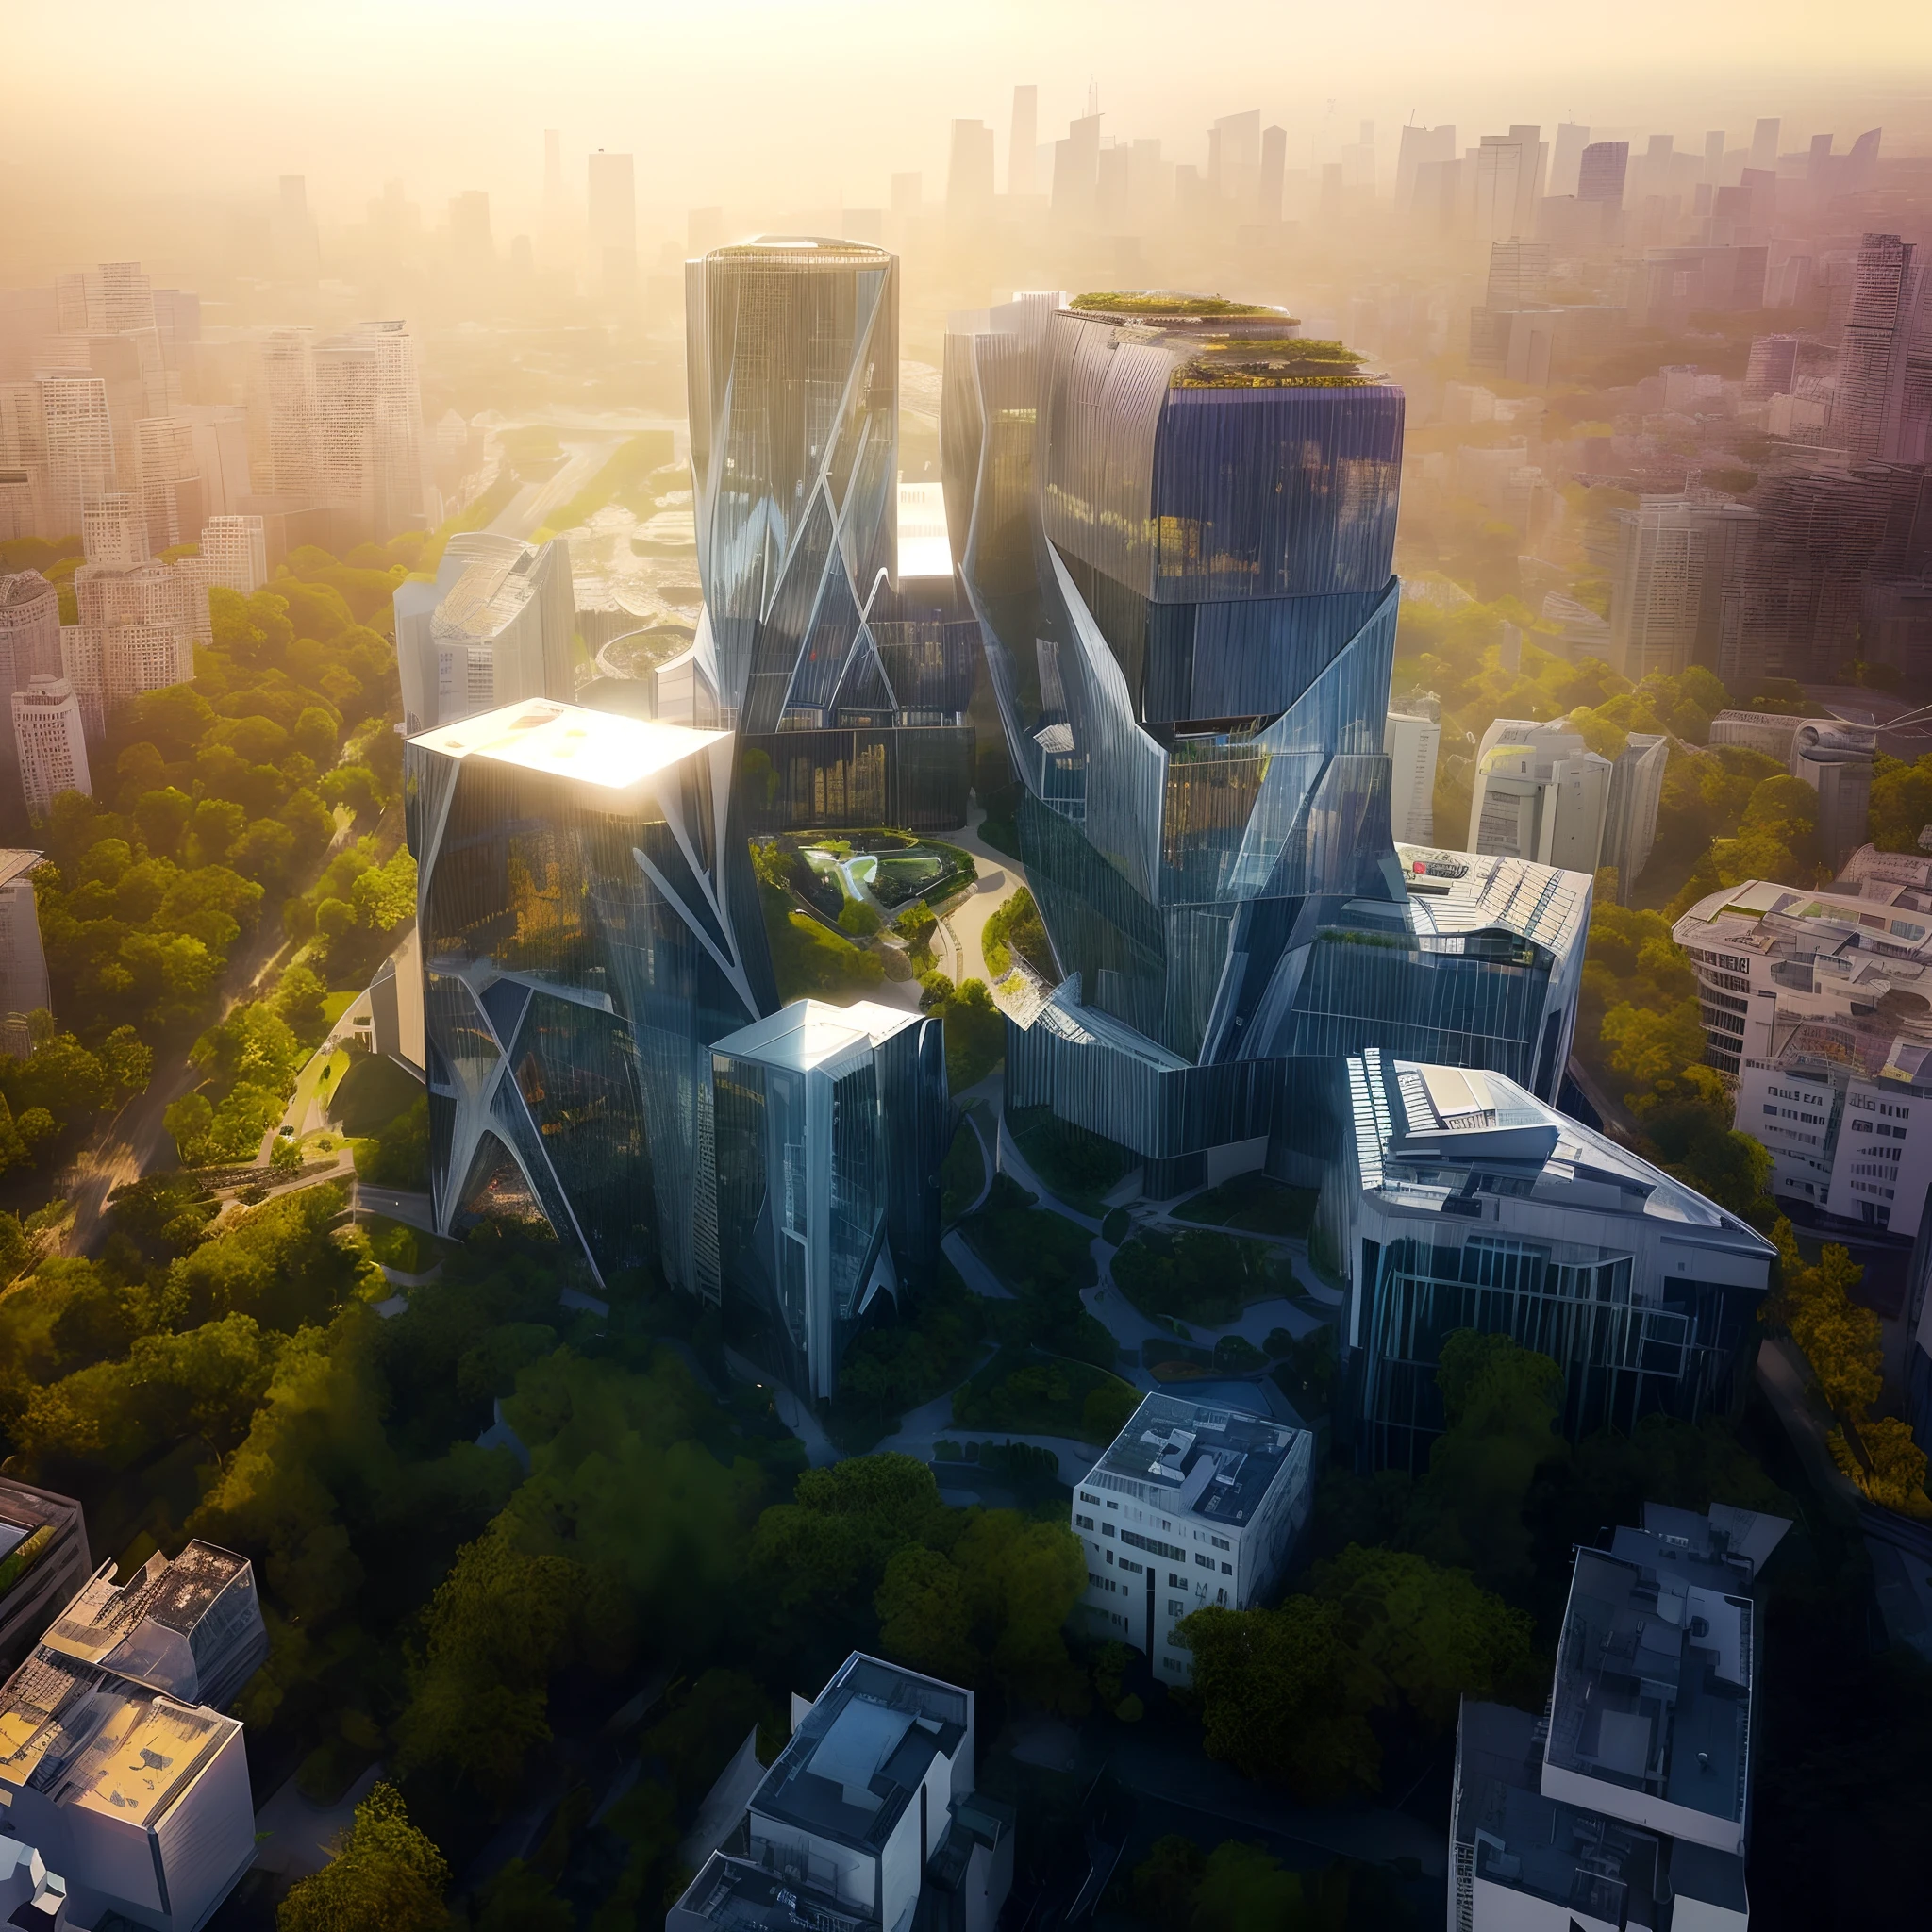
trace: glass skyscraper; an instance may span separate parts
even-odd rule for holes
[[[882,249],[837,239],[769,237],[716,250],[687,264],[687,358],[698,558],[705,606],[691,658],[692,723],[719,723],[740,733],[746,808],[763,827],[885,824],[932,830],[965,823],[972,765],[973,638],[948,585],[899,586],[896,551],[898,376],[897,258]]]
[[[1150,1193],[1194,1179],[1209,1150],[1274,1135],[1294,1061],[1425,1028],[1439,1056],[1497,1065],[1554,1093],[1588,912],[1589,880],[1532,866],[1500,899],[1497,925],[1442,935],[1415,905],[1390,834],[1388,760],[1383,752],[1399,590],[1391,572],[1404,425],[1404,396],[1339,344],[1303,341],[1284,312],[1198,297],[1020,298],[1007,308],[958,318],[947,340],[942,443],[953,542],[982,631],[1008,752],[1025,791],[1019,814],[1024,865],[1065,978],[1038,1018],[1009,1031],[1008,1100],[1042,1105],[1145,1156]],[[1528,937],[1539,919],[1574,948],[1574,961]],[[1581,916],[1551,921],[1537,902],[1560,893]]]
[[[941,1170],[951,1123],[941,1024],[938,1020],[866,1002],[838,1008],[807,999],[719,1040],[712,1045],[716,1246],[726,1324],[738,1346],[800,1391],[827,1399],[835,1391],[839,1359],[876,1297],[928,1280],[938,1259]]]
[[[455,1235],[489,1214],[541,1218],[603,1278],[615,1269],[651,1262],[677,1286],[717,1291],[700,1266],[698,1225],[708,1180],[709,1043],[777,1006],[744,838],[730,835],[731,738],[533,699],[411,739],[404,754],[408,840],[418,862],[433,1201],[438,1230]]]

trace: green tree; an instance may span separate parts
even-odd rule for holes
[[[1423,1554],[1445,1567],[1469,1570],[1488,1588],[1503,1590],[1524,1585],[1533,1570],[1531,1540],[1522,1513],[1532,1484],[1542,1465],[1566,1456],[1568,1445],[1557,1432],[1564,1403],[1563,1371],[1549,1357],[1523,1348],[1507,1337],[1457,1330],[1443,1340],[1436,1376],[1448,1427],[1432,1448],[1430,1468],[1421,1489],[1430,1525],[1418,1541]]]
[[[1318,1801],[1375,1785],[1381,1754],[1366,1717],[1374,1694],[1348,1648],[1341,1606],[1297,1595],[1276,1609],[1234,1610],[1209,1606],[1182,1620],[1176,1637],[1191,1650],[1206,1749],[1252,1779],[1281,1781],[1304,1800]]]
[[[979,1682],[985,1663],[972,1639],[974,1616],[968,1582],[956,1563],[937,1551],[914,1543],[899,1550],[888,1562],[874,1602],[880,1623],[879,1643],[887,1656],[908,1666],[952,1682],[970,1685]]]
[[[409,1822],[404,1802],[392,1784],[377,1783],[356,1809],[353,1825],[337,1842],[332,1861],[317,1873],[297,1881],[277,1909],[277,1932],[437,1932],[448,1923],[444,1900],[450,1871],[435,1842]]]
[[[877,908],[859,899],[847,899],[840,910],[838,923],[841,931],[858,940],[870,939],[879,931],[883,923]]]
[[[1384,1703],[1400,1698],[1438,1733],[1453,1726],[1462,1695],[1491,1699],[1529,1686],[1532,1621],[1477,1585],[1466,1571],[1444,1570],[1415,1554],[1352,1544],[1341,1556],[1317,1567],[1310,1583],[1310,1593],[1341,1608],[1346,1641],[1356,1658],[1375,1675]]]
[[[394,1726],[400,1761],[407,1765],[440,1763],[492,1797],[506,1797],[515,1789],[527,1753],[552,1737],[547,1715],[547,1679],[563,1657],[583,1579],[577,1565],[558,1557],[526,1555],[498,1527],[462,1548],[449,1575],[436,1591],[425,1617],[426,1645],[410,1672],[410,1699]]]

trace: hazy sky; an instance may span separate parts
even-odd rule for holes
[[[509,209],[537,198],[543,126],[561,129],[575,185],[586,147],[629,148],[640,154],[640,202],[662,208],[791,195],[799,204],[878,204],[892,168],[924,169],[929,196],[941,191],[949,118],[984,117],[997,127],[1003,186],[1011,85],[1040,84],[1041,139],[1059,133],[1097,81],[1108,132],[1160,136],[1171,158],[1203,159],[1208,120],[1254,106],[1290,128],[1291,166],[1328,132],[1352,140],[1357,120],[1374,117],[1391,147],[1396,123],[1454,121],[1469,139],[1514,121],[1579,121],[1689,139],[1721,124],[1740,135],[1757,114],[1784,115],[1788,146],[1831,127],[1842,140],[1882,120],[1890,148],[1932,149],[1932,6],[1925,0],[1627,0],[1580,7],[1551,0],[952,0],[944,6],[876,0],[210,0],[162,8],[147,0],[8,0],[8,110],[0,123],[0,196],[25,193],[52,174],[92,190],[259,195],[281,172],[305,172],[323,216],[349,215],[391,175],[431,210],[458,187],[484,186]]]

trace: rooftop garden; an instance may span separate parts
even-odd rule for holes
[[[1178,388],[1257,388],[1367,386],[1378,378],[1359,373],[1365,358],[1336,341],[1290,339],[1262,341],[1231,337],[1209,341],[1174,370],[1169,386]]]
[[[1269,306],[1236,302],[1221,296],[1195,295],[1161,291],[1118,291],[1086,292],[1073,297],[1068,307],[1078,312],[1121,314],[1197,319],[1223,317],[1257,317],[1277,315],[1281,311]]]

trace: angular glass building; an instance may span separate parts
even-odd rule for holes
[[[841,1357],[878,1295],[929,1280],[938,1263],[941,1164],[952,1125],[941,1022],[865,1001],[840,1008],[806,999],[712,1042],[714,1196],[703,1218],[715,1232],[715,1274],[733,1341],[764,1367],[813,1399],[832,1396]]]
[[[973,758],[971,614],[956,608],[950,585],[900,586],[896,550],[898,419],[897,258],[864,243],[807,237],[768,237],[718,250],[687,264],[687,358],[697,547],[705,607],[697,638],[675,682],[693,725],[722,724],[740,733],[746,807],[763,826],[891,824],[930,830],[965,823]]]
[[[439,1232],[457,1234],[490,1213],[540,1217],[599,1274],[655,1259],[674,1285],[717,1291],[698,1267],[697,1231],[710,1074],[709,1043],[777,1006],[745,841],[731,822],[731,737],[532,699],[409,740],[404,757],[408,841],[418,863],[433,1202]]]
[[[1025,868],[1065,978],[1039,1017],[1009,1034],[1007,1095],[1108,1135],[1146,1157],[1148,1191],[1171,1191],[1275,1135],[1294,1061],[1393,1038],[1389,1028],[1418,1021],[1450,1058],[1497,1065],[1554,1094],[1569,1022],[1550,990],[1579,967],[1590,880],[1532,866],[1507,898],[1568,895],[1576,959],[1523,941],[1524,905],[1491,947],[1418,913],[1390,834],[1389,761],[1383,750],[1399,591],[1391,573],[1404,422],[1404,396],[1338,343],[1303,341],[1284,312],[1204,298],[1146,294],[1021,301],[958,321],[947,341],[943,456],[955,553],[981,627],[1007,745],[1024,791],[1018,817]]]
[[[1348,1285],[1341,1327],[1344,1377],[1337,1428],[1363,1467],[1424,1470],[1445,1421],[1436,1370],[1443,1339],[1458,1329],[1504,1335],[1556,1360],[1566,1379],[1562,1428],[1573,1440],[1607,1426],[1626,1433],[1647,1413],[1695,1421],[1729,1407],[1776,1250],[1739,1218],[1497,1074],[1411,1061],[1372,1049],[1334,1063],[1330,1106],[1339,1129],[1320,1196],[1314,1241]]]

